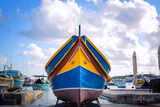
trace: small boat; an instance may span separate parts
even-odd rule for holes
[[[107,85],[107,89],[117,89],[117,85],[113,82],[108,82]]]
[[[13,90],[22,88],[22,87],[24,83],[24,77],[21,73],[20,71],[14,70],[6,70],[7,71],[5,71],[7,75],[8,73],[8,75],[13,77],[14,81],[14,84],[12,88]]]
[[[136,84],[137,82],[136,87],[138,89],[140,89],[144,82],[143,79],[137,79],[137,80]]]
[[[106,82],[111,80],[109,74],[111,68],[109,63],[105,57],[86,36],[81,36],[80,33],[80,24],[79,27],[79,36],[74,35],[54,54],[48,62],[45,67],[45,69],[48,75],[49,80],[52,84],[52,88],[53,92],[57,98],[57,99],[70,101],[76,103],[78,107],[79,106],[86,101],[89,101],[97,99],[101,95],[104,88],[105,81]]]
[[[125,82],[125,86],[127,87],[124,88],[129,89],[135,89],[135,85],[133,84],[133,80],[129,80]]]
[[[126,85],[122,84],[120,84],[119,83],[118,88],[126,88]]]
[[[0,90],[5,89],[7,89],[12,88],[13,84],[13,78],[5,73],[6,72],[1,72],[0,75]]]
[[[39,78],[34,80],[36,80],[32,86],[33,88],[33,90],[48,90],[48,89],[50,85],[50,83],[49,82],[44,80],[45,79],[43,78],[48,76],[38,75],[34,75],[35,79],[37,77]]]
[[[26,87],[32,87],[33,81],[33,80],[29,78],[31,77],[26,76],[25,74],[24,77],[24,82],[23,86]]]

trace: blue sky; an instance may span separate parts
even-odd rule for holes
[[[120,69],[122,70],[120,75],[128,74],[132,73],[132,60],[131,58],[133,51],[136,51],[139,56],[138,62],[139,68],[138,67],[139,73],[153,73],[158,74],[157,59],[157,48],[160,43],[160,26],[159,28],[160,20],[160,5],[159,7],[160,1],[158,0],[106,0],[99,1],[97,0],[77,0],[73,1],[69,0],[64,0],[60,1],[54,0],[13,0],[0,0],[0,68],[2,71],[4,64],[10,65],[12,57],[13,68],[22,71],[22,73],[26,75],[39,74],[44,74],[44,65],[59,47],[71,36],[76,33],[74,32],[77,28],[79,23],[82,24],[82,33],[88,36],[91,40],[100,50],[104,54],[111,64],[112,68],[111,75],[118,75],[116,72]],[[75,24],[77,26],[75,29]]]

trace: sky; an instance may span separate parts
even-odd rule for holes
[[[44,67],[47,62],[54,53],[73,35],[78,35],[78,25],[81,24],[81,34],[87,36],[104,55],[107,58],[111,65],[110,75],[113,76],[133,74],[132,59],[133,52],[136,51],[137,59],[138,70],[138,74],[145,73],[143,74],[153,73],[159,75],[158,62],[158,58],[157,51],[160,44],[160,0],[0,0],[0,70],[3,70],[5,64],[9,66],[12,62],[13,69],[20,70],[24,75],[33,76],[31,75],[41,74],[46,75]]]

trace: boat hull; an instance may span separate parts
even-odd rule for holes
[[[14,84],[13,88],[17,89],[18,88],[22,88],[22,87],[24,83],[24,81],[16,80],[14,80]]]
[[[1,84],[0,82],[0,91],[2,89],[6,89],[7,88],[9,84]]]
[[[97,74],[93,73],[95,72],[90,71],[85,68],[81,66],[78,66],[66,72],[60,74],[55,77],[52,81],[52,88],[54,93],[57,97],[58,99],[67,100],[74,102],[78,104],[80,104],[85,101],[87,100],[91,100],[98,99],[99,96],[101,95],[104,88],[104,84],[105,82],[101,76]]]
[[[13,77],[14,82],[13,87],[9,90],[13,90],[17,89],[22,88],[22,87],[24,83],[24,77],[19,71],[13,70],[9,70],[5,72],[7,73],[7,74]]]
[[[76,104],[80,104],[86,101],[89,101],[97,99],[102,93],[103,90],[101,89],[65,89],[61,90],[57,90],[52,92],[57,96],[57,99],[66,100],[76,103]]]
[[[10,88],[13,86],[12,83],[13,79],[7,78],[1,78],[0,76],[0,90]]]

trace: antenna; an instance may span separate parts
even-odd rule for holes
[[[11,53],[11,63],[9,68],[10,68],[11,71],[12,69],[12,62],[13,52],[13,48],[12,46]]]
[[[79,38],[81,34],[81,25],[79,25]]]
[[[12,71],[12,54],[11,56],[11,62],[10,67]]]

